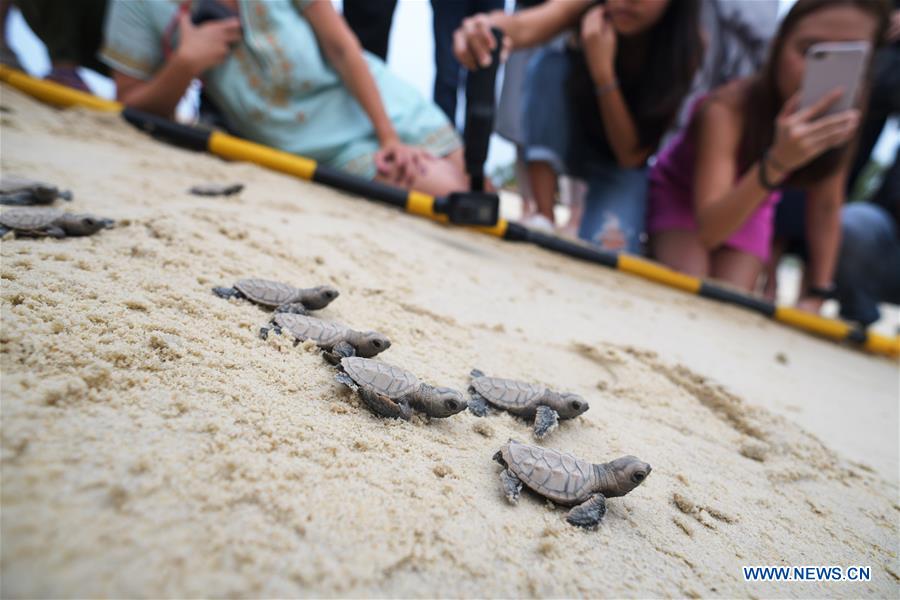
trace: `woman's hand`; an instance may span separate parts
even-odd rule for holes
[[[493,21],[490,14],[480,13],[464,19],[460,27],[453,34],[453,51],[458,61],[469,70],[473,70],[490,66],[492,52],[496,47],[496,40],[491,30],[496,25]],[[504,34],[502,42],[500,61],[505,61],[510,49],[510,38]]]
[[[179,17],[179,27],[180,39],[176,54],[191,70],[193,74],[198,75],[223,62],[229,55],[234,44],[240,41],[242,36],[240,19],[235,17],[209,22],[196,26],[191,21],[190,14],[182,13]]]
[[[375,155],[374,160],[378,175],[397,185],[404,187],[411,187],[417,177],[423,175],[426,170],[425,164],[433,157],[424,149],[404,144],[396,137],[382,144]]]
[[[860,114],[858,110],[852,109],[828,116],[817,118],[840,98],[843,90],[837,88],[808,108],[797,110],[799,92],[785,103],[776,120],[775,140],[769,154],[771,160],[767,167],[776,172],[779,178],[809,162],[829,149],[839,146],[849,141],[855,133],[860,121]]]
[[[587,12],[581,22],[581,40],[588,66],[595,84],[599,86],[609,84],[615,81],[615,59],[617,47],[616,34],[612,24],[607,18],[603,6],[596,6]]]

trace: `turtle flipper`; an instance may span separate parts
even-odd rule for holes
[[[282,328],[273,321],[271,321],[269,325],[260,328],[259,337],[264,340],[267,340],[269,333],[272,331],[279,335],[282,333]]]
[[[343,371],[339,371],[335,376],[336,381],[345,385],[356,391],[358,388],[357,384],[354,381],[348,374]]]
[[[0,204],[12,206],[32,206],[38,203],[34,195],[29,191],[19,191],[21,192],[16,192],[0,195]]]
[[[56,226],[47,226],[42,232],[44,235],[52,237],[56,239],[62,239],[67,236],[66,232],[62,227]]]
[[[476,368],[473,368],[470,372],[470,377],[474,378],[483,377],[486,375],[480,370]]]
[[[356,355],[356,348],[346,341],[342,341],[334,345],[330,351],[327,350],[323,352],[323,357],[329,364],[334,365],[340,364],[342,358],[348,358]]]
[[[292,302],[283,304],[275,308],[274,313],[287,313],[305,315],[309,315],[309,310],[300,302]]]
[[[522,482],[508,469],[504,469],[500,474],[500,478],[505,496],[509,503],[514,505],[517,504],[521,490],[523,486]]]
[[[392,418],[400,418],[408,421],[411,415],[411,411],[408,404],[404,402],[397,402],[386,396],[371,391],[364,388],[359,388],[359,395],[364,404],[373,412],[381,416]]]
[[[593,495],[584,502],[571,509],[567,515],[566,519],[568,523],[578,527],[593,529],[598,525],[603,518],[606,512],[606,503],[603,494],[598,493]]]
[[[0,226],[0,237],[2,237],[6,235],[7,233],[11,231],[11,229],[9,228]]]
[[[488,413],[488,401],[472,387],[469,387],[470,399],[468,403],[468,410],[477,417],[485,417]]]
[[[243,294],[234,287],[214,287],[212,289],[213,293],[219,297],[224,299],[239,298],[243,298]]]
[[[545,405],[538,406],[535,414],[534,429],[534,435],[536,439],[541,440],[558,426],[558,413],[553,409]]]

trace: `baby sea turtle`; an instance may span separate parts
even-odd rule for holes
[[[625,456],[606,463],[594,464],[559,451],[526,444],[511,439],[492,457],[505,468],[500,474],[501,484],[507,500],[512,504],[516,504],[523,484],[534,492],[557,504],[573,507],[565,518],[570,524],[585,528],[593,528],[601,521],[606,511],[606,498],[623,496],[641,484],[651,472],[651,466],[633,456]]]
[[[0,236],[4,235],[11,230],[15,231],[17,236],[32,237],[41,237],[48,236],[56,238],[63,238],[67,236],[84,236],[91,235],[102,229],[113,226],[114,221],[88,214],[67,213],[60,210],[49,208],[24,207],[10,209],[0,214]]]
[[[357,357],[347,357],[340,360],[340,372],[334,377],[337,381],[346,385],[358,393],[364,404],[372,411],[381,416],[409,420],[413,408],[435,418],[445,418],[465,410],[466,402],[462,393],[451,388],[431,386],[418,380],[415,375],[401,368],[370,359]]]
[[[228,184],[209,183],[205,184],[197,185],[189,189],[189,193],[201,196],[229,196],[241,192],[245,186],[241,183]]]
[[[473,368],[470,374],[472,379],[469,389],[471,397],[469,404],[470,411],[477,416],[486,416],[489,404],[521,417],[529,419],[534,418],[534,434],[537,439],[542,439],[557,427],[559,419],[571,419],[587,411],[590,405],[580,396],[573,393],[552,391],[542,385],[525,383],[519,381],[485,376],[483,372]]]
[[[13,176],[4,176],[0,181],[0,204],[21,206],[44,205],[52,204],[58,198],[71,202],[73,196],[71,192],[59,190],[57,186],[44,182]]]
[[[262,279],[249,278],[238,280],[232,288],[220,287],[213,288],[213,292],[221,298],[243,298],[260,305],[273,308],[278,312],[287,312],[299,314],[308,314],[308,310],[316,310],[324,308],[339,295],[338,289],[325,285],[308,288],[297,288],[281,282]]]
[[[370,358],[388,349],[392,342],[383,334],[373,331],[360,332],[338,323],[294,313],[276,313],[269,326],[261,328],[260,337],[266,339],[270,330],[275,330],[277,334],[286,329],[295,339],[295,345],[302,341],[311,340],[324,350],[324,357],[330,364],[337,365],[343,357],[359,356]]]

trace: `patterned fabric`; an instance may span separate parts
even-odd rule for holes
[[[370,120],[357,101],[321,54],[313,29],[302,13],[314,0],[271,0],[265,1],[239,0],[243,39],[224,62],[203,75],[204,90],[224,114],[229,124],[243,137],[370,178],[376,176],[373,155],[380,147]],[[149,79],[164,63],[163,36],[177,13],[180,3],[174,0],[113,0],[108,11],[102,59],[115,69],[136,78]],[[460,139],[439,109],[421,96],[410,86],[389,72],[382,61],[365,52],[366,60],[381,95],[384,107],[403,143],[425,148],[436,156],[445,156],[461,146]],[[177,30],[171,45],[177,47]]]

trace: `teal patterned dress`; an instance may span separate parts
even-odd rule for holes
[[[229,123],[242,137],[327,164],[367,178],[375,178],[374,154],[380,147],[371,122],[360,105],[322,55],[313,29],[302,13],[314,0],[239,0],[243,37],[227,60],[203,74],[204,90],[225,115]],[[101,58],[115,70],[139,79],[149,79],[165,63],[164,40],[167,31],[174,31],[171,47],[177,47],[177,15],[180,2],[165,0],[112,0],[108,10]],[[386,111],[400,139],[407,144],[424,148],[436,156],[445,156],[462,146],[459,137],[438,107],[388,70],[382,61],[371,54],[364,54],[381,96]]]

